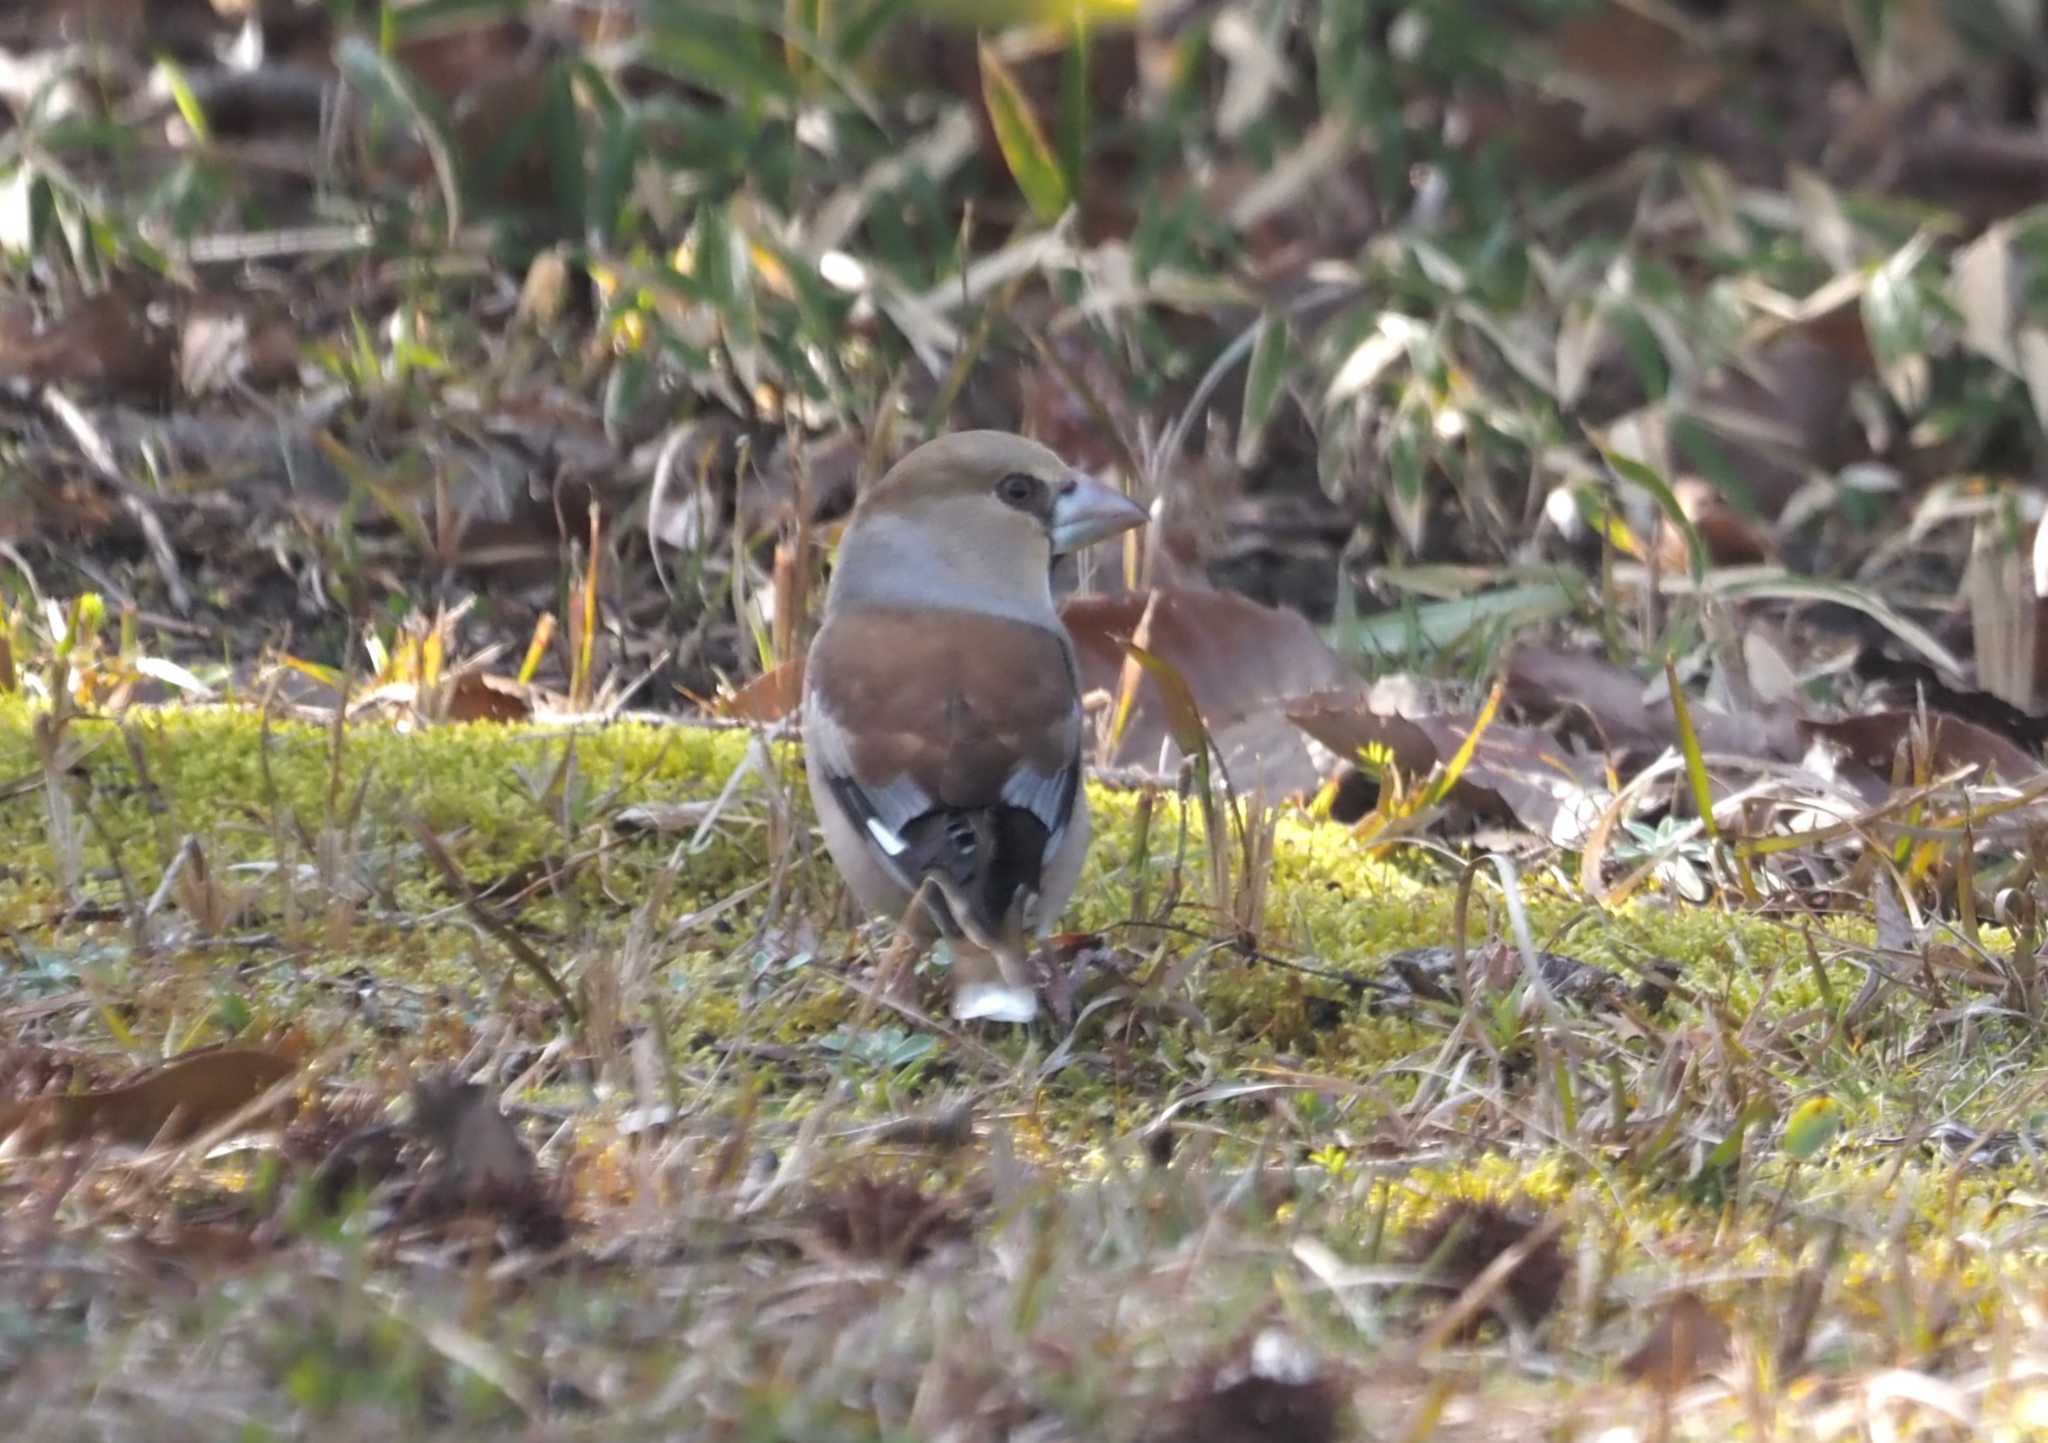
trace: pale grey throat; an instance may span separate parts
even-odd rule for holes
[[[1003,518],[1016,528],[1015,543],[997,548],[995,556],[946,546],[945,539],[989,523],[985,498],[958,495],[924,503],[911,518],[887,514],[865,518],[848,532],[832,582],[832,604],[934,607],[1008,618],[1045,626],[1058,626],[1058,615],[1050,584],[1054,558],[1145,523],[1146,511],[1122,493],[1076,471],[1054,501],[1048,531],[1019,513]]]
[[[862,605],[946,609],[1008,618],[1050,627],[1059,625],[1050,585],[1051,545],[1041,529],[1031,527],[1038,544],[1007,549],[1005,561],[992,564],[987,556],[948,547],[943,540],[986,521],[986,502],[980,497],[960,497],[931,502],[913,520],[887,515],[866,518],[848,532],[831,582],[831,606]]]

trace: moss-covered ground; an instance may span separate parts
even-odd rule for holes
[[[87,1137],[11,1144],[0,1162],[0,1398],[25,1437],[530,1436],[876,1439],[1627,1436],[2019,1436],[2048,1413],[2038,1310],[2048,1291],[2048,1197],[2030,1127],[2042,1092],[2027,1005],[1954,946],[1879,952],[1866,920],[1645,900],[1608,912],[1573,894],[1568,860],[1527,859],[1511,898],[1491,865],[1476,871],[1466,918],[1472,987],[1437,999],[1404,993],[1388,954],[1454,943],[1459,872],[1437,852],[1369,856],[1345,829],[1290,813],[1275,822],[1271,864],[1214,899],[1205,841],[1170,796],[1096,789],[1092,868],[1048,964],[1054,1016],[1031,1029],[956,1029],[934,966],[879,982],[886,937],[856,931],[811,832],[795,746],[745,731],[625,724],[587,729],[312,727],[241,710],[178,710],[53,725],[19,707],[0,712],[0,1049],[4,1096],[95,1088],[194,1047],[298,1038],[297,1122],[204,1149]],[[492,1083],[566,1208],[568,1240],[545,1250],[382,1209],[376,1185],[320,1211],[301,1194],[348,1128],[404,1117],[407,1081],[447,1065]],[[1531,987],[1513,939],[1512,906],[1525,906],[1535,945],[1615,973],[1610,1001],[1589,1005]],[[1223,919],[1259,885],[1256,925]]]

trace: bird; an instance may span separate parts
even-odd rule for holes
[[[819,628],[807,653],[800,713],[808,784],[828,852],[857,902],[872,916],[906,921],[920,940],[938,940],[952,961],[954,1018],[1023,1024],[1036,1016],[1036,991],[1027,965],[1030,939],[1049,930],[1077,884],[1090,836],[1081,760],[1083,718],[1074,652],[1052,597],[1053,560],[1144,523],[1146,509],[1034,441],[1004,431],[946,433],[914,449],[860,496],[842,535]]]

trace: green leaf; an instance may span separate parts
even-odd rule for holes
[[[1264,432],[1282,392],[1282,384],[1287,373],[1291,349],[1285,321],[1269,312],[1260,319],[1249,366],[1237,442],[1237,458],[1240,465],[1248,467],[1254,464],[1261,451]]]
[[[1672,663],[1667,660],[1665,664],[1666,680],[1691,794],[1703,830],[1710,839],[1718,839],[1718,830],[1713,813],[1711,789],[1702,751],[1686,697]]]
[[[1826,1148],[1842,1129],[1842,1106],[1829,1095],[1822,1095],[1811,1099],[1797,1107],[1786,1121],[1782,1138],[1782,1148],[1787,1155],[1798,1161],[1810,1160]]]
[[[1686,545],[1689,574],[1697,581],[1705,575],[1708,563],[1703,541],[1672,490],[1658,473],[1646,465],[1603,449],[1601,454],[1611,471],[1620,479],[1649,493],[1669,522],[1681,535]]]
[[[446,210],[446,233],[451,243],[459,236],[462,224],[462,188],[456,153],[437,107],[392,58],[356,35],[344,38],[335,51],[336,65],[345,79],[372,101],[394,109],[409,122],[430,155],[443,193]]]
[[[1418,651],[1443,652],[1482,625],[1497,624],[1508,630],[1544,622],[1569,613],[1585,583],[1580,578],[1561,572],[1554,580],[1499,589],[1464,598],[1379,613],[1329,628],[1325,635],[1335,648],[1346,655],[1368,659],[1382,659]]]
[[[587,148],[582,113],[573,94],[572,67],[559,62],[548,69],[539,120],[546,141],[556,223],[562,235],[587,233],[588,211],[587,173],[584,156]]]
[[[1424,530],[1428,512],[1428,483],[1431,455],[1430,433],[1427,413],[1428,401],[1419,382],[1410,382],[1398,407],[1386,453],[1386,476],[1389,483],[1385,501],[1400,538],[1412,554],[1423,550]]]
[[[604,384],[602,402],[602,418],[605,434],[615,440],[631,433],[646,395],[652,373],[645,356],[637,352],[618,356]]]
[[[646,63],[752,109],[768,98],[795,99],[798,90],[782,55],[780,42],[765,28],[696,0],[665,0],[647,7],[645,27],[632,43]]]
[[[734,369],[750,393],[760,380],[761,336],[749,237],[727,207],[706,207],[699,215],[696,275],[719,316],[725,345]]]
[[[979,48],[984,101],[1001,152],[1028,205],[1040,221],[1050,224],[1063,214],[1070,201],[1070,184],[1029,100],[991,46],[984,39]]]
[[[1079,188],[1083,174],[1091,123],[1089,81],[1091,54],[1090,33],[1085,19],[1077,18],[1063,63],[1059,119],[1059,155],[1064,172],[1071,186]]]
[[[637,111],[621,107],[605,118],[598,135],[592,173],[586,192],[585,215],[586,230],[600,243],[611,243],[622,229],[627,229],[626,205],[631,194],[636,166],[643,153],[642,119]]]
[[[1872,272],[1860,298],[1865,332],[1881,366],[1887,367],[1927,349],[1930,325],[1925,298],[1916,282],[1915,271],[1928,255],[1932,240],[1921,232]]]
[[[1138,19],[1143,0],[911,0],[911,7],[926,19],[947,22],[968,28],[997,29],[1025,25],[1091,24],[1130,25]]]
[[[170,89],[174,103],[183,121],[195,140],[201,144],[211,143],[212,135],[209,121],[184,69],[167,56],[158,59],[158,66]]]

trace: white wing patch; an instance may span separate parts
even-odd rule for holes
[[[915,782],[901,776],[881,786],[865,787],[853,781],[852,749],[846,733],[815,692],[806,694],[803,718],[807,766],[817,768],[843,798],[855,824],[863,829],[879,853],[878,858],[901,885],[914,889],[918,879],[906,876],[896,860],[909,849],[900,828],[930,809],[934,802]]]
[[[866,829],[875,843],[891,856],[901,855],[907,849],[907,844],[901,837],[884,825],[879,817],[869,817],[866,822]]]

